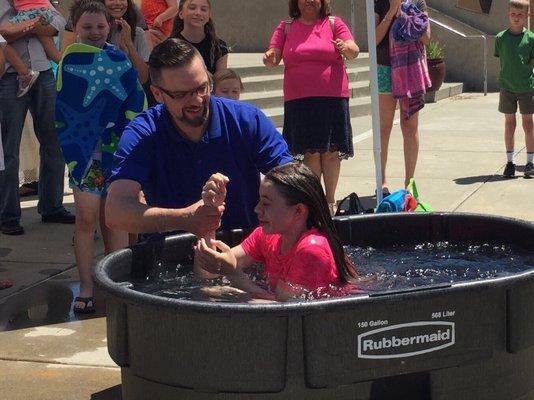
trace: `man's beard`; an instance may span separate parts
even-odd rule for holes
[[[208,117],[208,102],[206,101],[202,103],[202,107],[203,107],[201,115],[197,117],[192,118],[188,118],[185,111],[183,109],[182,111],[182,115],[181,117],[177,117],[178,120],[188,126],[196,128],[201,126],[207,121]]]

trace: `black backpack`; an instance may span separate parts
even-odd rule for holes
[[[372,213],[375,211],[372,209],[365,209],[361,201],[356,193],[353,192],[340,201],[336,212],[334,216],[344,216],[361,214],[368,213]]]

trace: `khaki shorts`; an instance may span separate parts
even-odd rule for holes
[[[501,89],[500,93],[499,106],[499,112],[506,114],[515,114],[517,111],[517,106],[519,103],[519,109],[521,114],[534,114],[534,92],[520,93],[514,93]]]

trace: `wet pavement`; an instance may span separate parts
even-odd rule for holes
[[[15,284],[11,289],[0,290],[0,399],[115,399],[120,399],[120,370],[107,354],[106,341],[105,299],[96,292],[97,313],[85,317],[72,314],[71,303],[77,292],[77,275],[72,244],[73,225],[42,224],[36,210],[36,197],[23,200],[23,225],[27,231],[24,236],[13,237],[0,234],[0,279],[12,279]],[[524,179],[519,169],[517,179],[505,180],[499,176],[505,163],[502,134],[502,116],[497,113],[498,95],[465,94],[425,107],[421,115],[421,147],[418,168],[416,174],[419,191],[424,201],[429,203],[437,210],[475,212],[502,215],[534,221],[534,210],[532,198],[534,179]],[[369,117],[353,118],[356,157],[343,163],[337,195],[340,199],[352,191],[357,192],[369,206],[373,205],[374,181],[373,148],[369,130],[372,122]],[[390,188],[401,187],[403,178],[403,158],[401,133],[397,122],[394,128],[389,152]],[[523,132],[517,131],[518,164],[522,166],[525,158]],[[69,210],[73,211],[72,196],[66,192],[65,203]],[[102,255],[102,239],[96,241],[97,254]]]

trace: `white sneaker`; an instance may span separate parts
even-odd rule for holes
[[[31,88],[39,76],[40,72],[38,71],[30,70],[30,72],[25,76],[18,76],[19,86],[17,94],[18,99],[19,98],[25,95]]]

